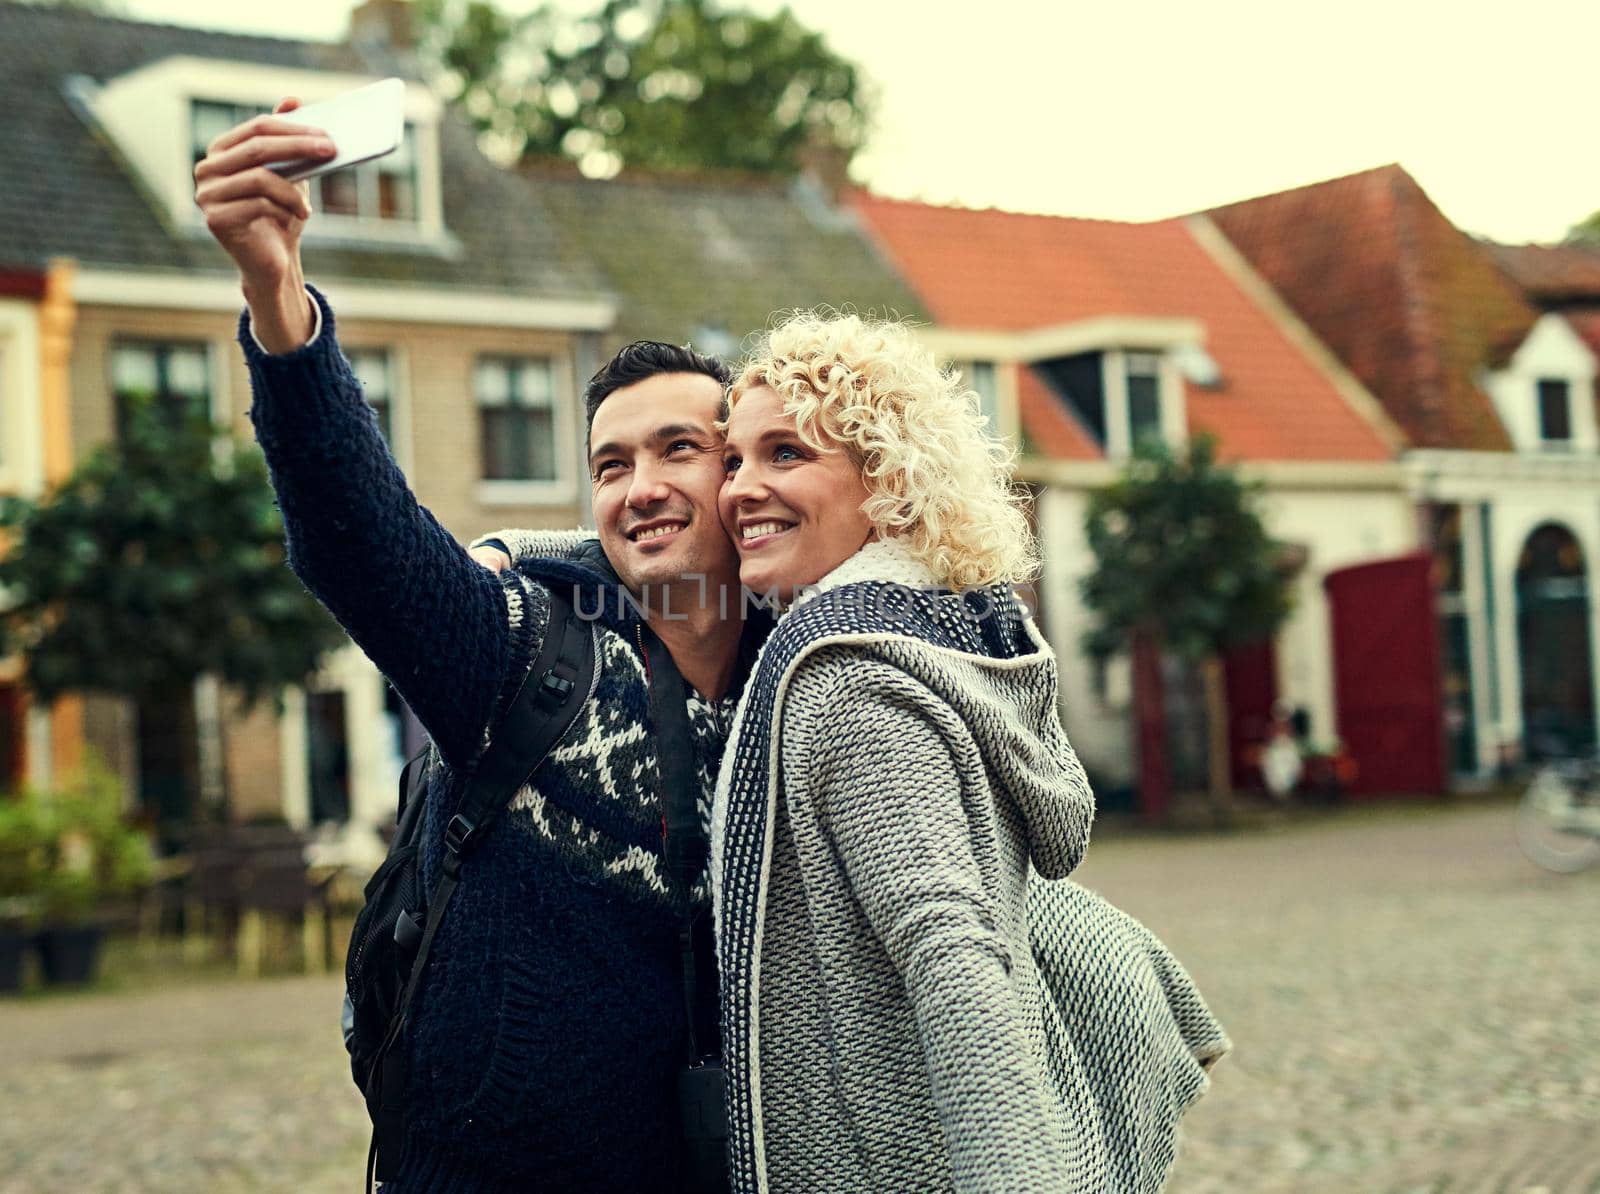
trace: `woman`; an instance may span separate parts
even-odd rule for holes
[[[1086,847],[1094,800],[1058,722],[1055,659],[1010,592],[1036,570],[1033,539],[1008,479],[1006,451],[988,435],[975,395],[941,370],[905,327],[799,312],[772,331],[731,388],[721,515],[741,554],[741,583],[786,607],[747,684],[720,777],[712,843],[735,1190],[919,1191],[1156,1189],[1165,1176],[1176,1115],[1206,1084],[1196,1053],[1218,1052],[1224,1039],[1207,1014],[1178,1025],[1173,990],[1141,928],[1079,888],[1048,884],[1032,898],[1049,980],[1079,986],[1057,1004],[1043,997],[1029,927],[1029,871],[1057,880],[1075,867]],[[1138,966],[1101,965],[1082,933],[1144,952]],[[1116,1106],[1111,1091],[1151,1063],[1140,1107]],[[1101,1019],[1089,1040],[1068,1002],[1087,1001]]]

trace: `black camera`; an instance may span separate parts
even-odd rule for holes
[[[683,1155],[683,1194],[725,1194],[728,1188],[726,1145],[728,1136],[726,1074],[720,1058],[711,1055],[694,1063],[679,1073],[678,1093]]]

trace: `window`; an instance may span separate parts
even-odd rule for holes
[[[1160,358],[1158,354],[1145,352],[1128,352],[1126,356],[1126,375],[1129,436],[1130,446],[1136,448],[1141,441],[1150,437],[1161,438],[1160,382]]]
[[[510,357],[481,357],[475,373],[475,393],[480,422],[482,474],[485,480],[552,481],[556,479],[553,370],[549,359]]]
[[[140,408],[152,408],[175,423],[192,418],[210,420],[210,386],[208,353],[204,345],[167,343],[121,343],[113,347],[111,365],[112,385],[118,435],[125,436],[131,414]]]
[[[1547,444],[1566,446],[1573,441],[1569,382],[1562,380],[1542,379],[1537,382],[1539,426],[1540,439]]]
[[[348,822],[350,815],[350,786],[349,748],[344,692],[336,691],[307,693],[305,710],[307,738],[307,771],[311,821],[315,824]]]
[[[237,125],[263,112],[262,108],[225,102],[196,99],[191,103],[191,141],[192,163],[197,163],[206,156],[208,147],[216,138]]]
[[[365,398],[374,411],[385,440],[394,448],[393,427],[393,389],[390,353],[386,350],[359,349],[348,352],[348,358],[353,371],[361,384]]]
[[[326,214],[373,220],[415,222],[418,218],[418,190],[414,126],[407,122],[400,146],[393,154],[349,169],[336,171],[311,181],[315,191],[313,206]]]

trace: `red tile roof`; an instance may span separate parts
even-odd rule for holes
[[[1382,460],[1393,455],[1378,431],[1347,402],[1325,372],[1291,341],[1282,328],[1206,250],[1183,220],[1133,224],[931,206],[857,193],[853,203],[881,249],[917,291],[941,328],[1014,332],[1109,316],[1185,318],[1199,321],[1205,330],[1207,350],[1220,367],[1225,385],[1215,392],[1184,383],[1190,429],[1215,434],[1223,458],[1270,460]],[[1100,450],[1030,370],[1020,371],[1019,404],[1024,429],[1037,450],[1072,460]]]
[[[1503,268],[1534,302],[1557,304],[1578,301],[1600,301],[1600,245],[1570,243],[1557,245],[1507,245],[1485,242],[1486,246]]]
[[[1403,168],[1389,166],[1219,208],[1208,214],[1305,321],[1378,398],[1415,446],[1508,451],[1509,437],[1476,378],[1482,370],[1504,363],[1539,316],[1486,249],[1451,224]]]

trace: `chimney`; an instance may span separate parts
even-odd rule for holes
[[[801,175],[813,185],[828,204],[835,206],[843,199],[852,185],[848,175],[850,153],[835,142],[824,128],[813,127],[798,155]]]
[[[347,41],[354,46],[383,48],[398,53],[413,51],[416,47],[414,16],[410,0],[366,0],[351,12]]]

